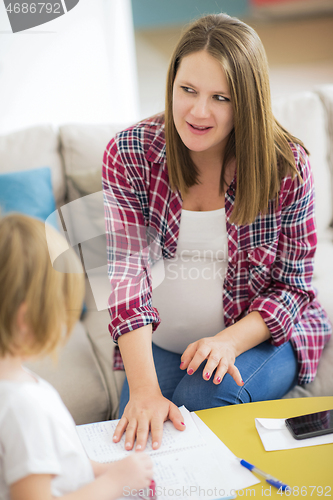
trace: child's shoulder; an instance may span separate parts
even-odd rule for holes
[[[1,404],[0,417],[6,413],[14,411],[23,413],[27,410],[28,414],[32,407],[36,408],[36,404],[38,407],[38,402],[44,393],[43,386],[39,381],[22,381],[2,379],[0,382],[0,396]]]
[[[0,428],[1,422],[5,419],[13,420],[17,423],[29,420],[38,420],[42,415],[47,416],[49,412],[55,411],[58,409],[57,413],[62,410],[64,406],[58,393],[49,383],[37,376],[33,375],[36,380],[20,382],[9,380],[0,380],[0,398],[1,402],[0,415]]]

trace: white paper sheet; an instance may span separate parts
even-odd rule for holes
[[[151,441],[146,450],[152,458],[154,465],[154,476],[158,500],[173,500],[177,498],[188,498],[192,500],[206,499],[215,500],[222,498],[235,498],[235,491],[246,488],[258,483],[259,481],[253,474],[241,466],[233,454],[201,420],[196,414],[190,414],[185,407],[180,407],[186,426],[186,431],[177,431],[171,422],[165,422],[163,440],[160,449],[156,451],[151,449]],[[118,460],[133,452],[124,451],[124,442],[116,444],[112,442],[112,435],[117,421],[111,421],[77,426],[79,436],[90,458],[97,461],[111,461],[105,459],[110,456],[112,460]],[[126,498],[131,498],[127,493]],[[138,495],[134,498],[138,500]]]
[[[250,471],[241,466],[237,458],[231,451],[195,413],[191,413],[192,417],[207,445],[207,447],[211,450],[211,455],[213,456],[223,472],[223,483],[226,491],[230,491],[233,489],[241,490],[259,483],[261,482]]]
[[[90,459],[100,462],[110,462],[119,460],[128,456],[132,451],[125,451],[125,434],[118,444],[113,442],[113,434],[117,425],[120,420],[113,420],[90,424],[78,425],[76,429]],[[173,425],[171,421],[165,422],[163,428],[163,435],[161,447],[157,450],[152,449],[151,434],[149,436],[145,452],[152,456],[158,454],[170,451],[175,451],[196,446],[204,445],[205,441],[201,435],[193,421],[191,415],[185,407],[181,407],[180,410],[182,412],[183,418],[186,428],[184,431],[178,431]]]
[[[255,418],[255,424],[261,440],[266,451],[271,451],[306,447],[319,445],[333,443],[333,434],[329,434],[300,440],[295,439],[287,428],[285,423],[285,419],[259,418]]]

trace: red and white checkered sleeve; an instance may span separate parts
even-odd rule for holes
[[[313,179],[310,165],[305,151],[300,147],[293,147],[297,168],[303,182],[296,175],[293,179],[289,176],[283,179],[280,193],[281,213],[281,230],[278,243],[277,256],[270,270],[271,278],[271,284],[263,293],[256,297],[250,306],[249,312],[258,310],[266,323],[272,336],[272,341],[275,345],[279,345],[289,340],[292,336],[294,324],[299,321],[305,309],[315,297],[315,292],[312,285],[312,281],[314,265],[314,258],[317,241],[315,220],[314,189]]]
[[[139,179],[140,173],[140,160],[145,161],[140,156],[140,151],[130,146],[122,140],[122,152],[119,151],[119,134],[108,145],[104,153],[102,178],[103,186],[105,219],[107,240],[108,274],[111,284],[111,292],[108,304],[111,319],[109,329],[114,341],[121,335],[149,324],[153,324],[153,330],[157,327],[160,321],[157,310],[152,307],[152,286],[149,262],[149,246],[147,240],[147,229],[148,223],[145,219],[143,212],[143,201],[146,195],[143,182],[134,187],[133,178]]]

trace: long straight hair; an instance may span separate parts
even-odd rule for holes
[[[228,139],[221,168],[220,193],[224,193],[225,175],[226,167],[231,160],[236,159],[236,195],[231,221],[240,225],[253,222],[258,215],[267,211],[270,199],[278,199],[281,180],[286,174],[298,175],[292,150],[289,143],[297,143],[304,147],[301,141],[292,135],[281,126],[274,117],[272,112],[267,60],[264,48],[258,35],[252,28],[239,20],[224,14],[217,14],[203,17],[196,21],[186,30],[178,43],[170,62],[167,78],[165,118],[166,151],[169,177],[171,188],[186,194],[189,187],[199,183],[197,169],[190,156],[189,151],[183,143],[175,127],[173,117],[173,87],[175,78],[182,59],[188,55],[204,50],[220,62],[225,73],[229,87],[234,117],[234,127]]]

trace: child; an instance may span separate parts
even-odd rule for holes
[[[50,500],[56,497],[65,500],[112,500],[121,496],[124,488],[142,489],[148,487],[152,478],[152,462],[146,454],[134,453],[125,459],[111,464],[100,464],[92,462],[88,459],[77,435],[74,422],[55,389],[45,381],[24,367],[22,363],[29,358],[54,352],[56,348],[68,336],[80,313],[84,289],[83,274],[70,272],[77,268],[78,262],[73,250],[63,254],[62,272],[56,271],[51,264],[48,251],[62,243],[62,237],[49,226],[46,242],[45,225],[41,222],[23,215],[13,214],[0,219],[0,451],[0,500]]]

